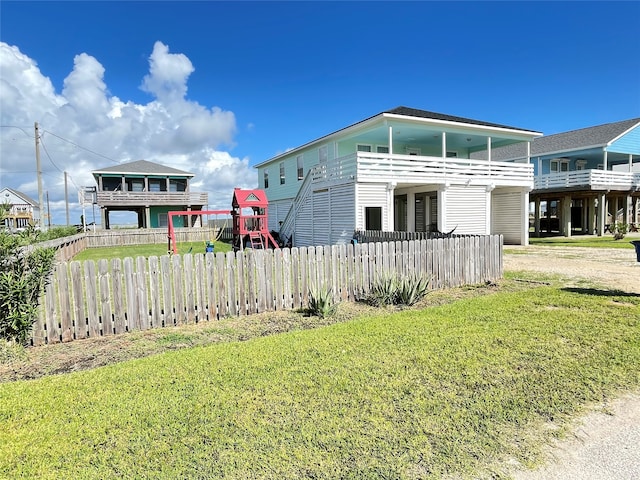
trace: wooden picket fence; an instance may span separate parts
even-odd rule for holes
[[[370,291],[373,284],[384,275],[419,276],[431,279],[430,288],[435,289],[492,281],[502,277],[502,237],[493,235],[409,241],[269,250],[248,250],[236,252],[143,257],[94,261],[58,263],[40,301],[40,315],[33,328],[32,345],[40,345],[149,329],[211,321],[230,316],[247,315],[269,311],[303,308],[308,305],[309,292],[322,288],[330,289],[336,300],[353,301]]]

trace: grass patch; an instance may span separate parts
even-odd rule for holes
[[[168,251],[166,242],[163,244],[152,244],[102,247],[98,248],[88,248],[77,254],[73,259],[79,261],[92,260],[97,261],[103,259],[121,258],[122,259],[129,257],[134,258],[141,256],[145,257],[166,255]],[[205,242],[198,241],[196,242],[183,242],[178,244],[178,254],[184,254],[189,252],[194,253],[205,253]],[[214,252],[226,252],[231,251],[231,244],[219,241],[215,241],[214,246]]]
[[[372,314],[320,328],[234,342],[183,349],[89,371],[0,384],[0,476],[14,478],[398,478],[424,478],[500,476],[506,460],[514,458],[527,465],[539,458],[541,441],[558,431],[548,425],[562,425],[588,403],[640,385],[640,296],[590,288],[564,289],[553,285],[522,288],[514,282],[507,289],[488,295],[473,295],[473,288],[456,290],[460,300],[428,308]],[[199,335],[177,330],[160,342],[195,342]],[[486,294],[496,286],[475,287]]]
[[[633,234],[625,236],[625,238],[620,240],[614,240],[612,236],[604,236],[600,237],[592,236],[553,237],[545,237],[539,238],[530,236],[529,241],[531,245],[549,246],[578,247],[609,248],[616,248],[633,249],[634,247],[630,242],[633,240],[640,240],[640,236]]]

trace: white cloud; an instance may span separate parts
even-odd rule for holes
[[[188,78],[195,68],[184,54],[169,53],[169,47],[157,41],[149,58],[149,73],[144,77],[141,88],[154,97],[145,105],[111,95],[105,81],[105,69],[97,59],[85,53],[75,56],[73,69],[65,79],[62,91],[57,93],[51,82],[38,67],[36,61],[23,54],[18,47],[0,42],[0,62],[3,66],[0,81],[0,125],[20,128],[0,128],[0,187],[8,186],[22,191],[33,198],[38,198],[34,146],[34,122],[39,122],[42,136],[41,159],[44,189],[48,191],[54,224],[65,223],[64,170],[70,174],[69,195],[72,223],[76,223],[80,213],[75,186],[95,185],[90,171],[119,163],[144,159],[195,173],[192,190],[209,192],[210,207],[218,209],[230,208],[233,187],[255,188],[258,176],[246,158],[237,158],[225,151],[218,150],[221,146],[232,147],[237,129],[234,113],[186,99]]]

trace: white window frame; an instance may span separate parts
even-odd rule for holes
[[[356,151],[359,152],[371,153],[372,151],[372,145],[370,144],[356,144]]]
[[[381,153],[386,154],[390,153],[388,145],[379,145],[377,146],[376,147],[376,153]]]
[[[558,158],[560,159],[552,159],[550,162],[550,173],[559,173],[566,172],[570,170],[569,165],[569,161],[568,159],[564,159]]]
[[[279,175],[280,185],[284,185],[286,182],[285,164],[283,160],[282,162],[279,162]]]
[[[326,163],[328,160],[328,145],[324,145],[318,148],[318,159],[319,163]]]
[[[298,181],[300,181],[304,179],[304,170],[303,155],[297,155],[296,157],[297,177]]]

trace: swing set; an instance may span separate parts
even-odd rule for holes
[[[234,251],[242,250],[246,248],[280,248],[268,230],[268,202],[265,192],[259,189],[247,190],[235,188],[232,203],[232,210],[168,211],[168,252],[178,254],[173,218],[177,216],[194,216],[223,215],[232,217],[232,243]],[[219,227],[213,239],[206,243],[206,251],[213,251],[213,242],[218,241],[226,227],[226,220],[223,228]]]

